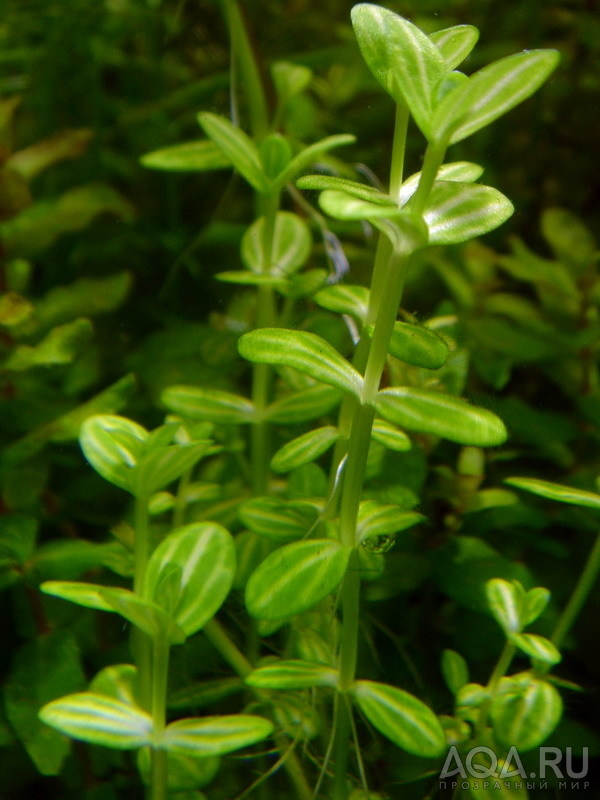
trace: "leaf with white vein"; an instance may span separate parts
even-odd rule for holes
[[[475,26],[469,25],[457,25],[455,26],[437,31],[429,35],[430,40],[434,43],[443,57],[447,70],[454,70],[469,54],[475,45],[479,37],[479,31]]]
[[[211,717],[182,719],[168,725],[164,734],[162,746],[170,752],[198,756],[216,756],[228,753],[261,741],[272,733],[273,725],[269,720],[253,715],[224,715]]]
[[[434,244],[454,244],[464,242],[493,230],[504,222],[512,215],[514,208],[511,202],[499,191],[491,187],[469,183],[460,183],[453,181],[435,181],[423,216],[429,231],[429,243]]]

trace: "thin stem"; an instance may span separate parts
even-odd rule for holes
[[[588,557],[583,571],[566,607],[561,614],[551,637],[553,643],[559,650],[568,633],[582,609],[593,587],[600,569],[600,535],[597,535],[594,545]]]
[[[143,494],[135,498],[134,517],[134,577],[133,590],[136,594],[141,595],[143,581],[151,549],[148,505],[150,500],[147,495]],[[134,627],[131,632],[131,649],[138,672],[138,699],[140,706],[146,710],[150,710],[152,685],[152,645],[148,635],[138,628]]]
[[[396,107],[394,135],[390,176],[390,194],[399,204],[400,198],[400,190],[403,179],[403,175],[405,155],[407,132],[409,117],[408,107],[403,103],[399,103]]]
[[[443,162],[447,144],[435,142],[429,144],[425,153],[421,175],[417,189],[415,193],[409,202],[410,209],[416,214],[422,215],[439,169]]]
[[[511,642],[507,640],[488,682],[487,687],[489,698],[481,707],[477,723],[477,729],[480,736],[482,735],[486,726],[491,702],[501,679],[506,673],[508,669],[516,651],[516,646]]]
[[[166,724],[166,709],[168,678],[169,654],[170,649],[168,641],[163,636],[157,636],[153,642],[153,662],[151,710],[154,735],[157,746],[151,748],[151,769],[150,800],[166,800],[167,796],[168,774],[168,766],[167,751],[160,746]]]

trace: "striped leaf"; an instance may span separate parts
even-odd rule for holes
[[[378,391],[375,400],[375,407],[384,418],[409,430],[437,435],[461,444],[480,446],[494,446],[502,444],[506,439],[507,433],[503,423],[496,415],[486,409],[472,406],[465,401],[456,397],[426,390],[407,387],[397,387]]]
[[[308,332],[274,328],[262,328],[244,334],[237,343],[240,355],[253,362],[284,365],[298,370],[321,382],[356,395],[360,394],[362,387],[362,376],[333,346],[319,336]]]
[[[344,576],[351,551],[333,540],[308,540],[285,545],[268,556],[259,566],[249,579],[246,590],[246,604],[250,614],[261,619],[272,620],[284,619],[311,608],[336,588]]]
[[[245,682],[252,687],[260,689],[296,689],[311,688],[320,686],[336,687],[339,675],[337,670],[319,663],[297,660],[280,660],[255,669],[245,678]]]
[[[518,633],[510,635],[510,641],[535,661],[539,661],[551,665],[559,663],[561,659],[561,655],[552,642],[543,636],[527,633]]]
[[[228,392],[214,389],[206,389],[194,386],[174,385],[164,390],[161,396],[161,402],[171,411],[193,420],[209,421],[219,424],[249,424],[255,419],[255,409],[253,403],[245,397]]]
[[[247,134],[224,117],[208,112],[203,112],[198,115],[198,120],[205,132],[247,182],[260,193],[265,193],[269,191],[270,185],[264,173],[257,147]]]
[[[235,572],[235,550],[232,538],[226,529],[216,523],[202,522],[183,526],[166,537],[153,552],[146,570],[142,587],[142,596],[164,608],[182,631],[188,636],[196,632],[214,615],[225,599],[232,585]]]
[[[325,212],[336,219],[352,221],[353,220],[374,220],[378,218],[389,219],[395,219],[408,216],[406,212],[396,204],[382,205],[366,199],[362,199],[339,189],[324,190],[319,197],[319,204]]]
[[[365,500],[360,503],[357,526],[357,535],[360,543],[372,537],[393,535],[414,525],[425,519],[422,514],[411,511],[407,511],[400,506],[383,504],[374,500]]]
[[[405,102],[426,138],[435,129],[431,124],[435,88],[447,69],[439,49],[419,28],[396,14],[381,7],[367,3],[361,3],[353,8],[351,13],[354,30],[362,55],[372,73],[398,104]]]
[[[538,89],[556,67],[560,57],[558,52],[553,50],[532,50],[512,55],[488,65],[471,76],[467,81],[445,96],[434,112],[430,128],[440,141],[458,142],[484,127],[526,99]]]
[[[321,191],[329,189],[340,190],[353,197],[381,205],[395,205],[395,201],[387,194],[372,186],[347,179],[332,176],[318,175],[309,175],[301,177],[295,184],[300,188],[306,190],[316,190]]]
[[[479,165],[472,162],[450,162],[441,166],[438,171],[436,177],[438,181],[449,181],[467,183],[473,182],[479,178],[483,172],[483,168]],[[421,172],[417,172],[404,181],[400,189],[399,206],[404,207],[408,201],[416,191],[421,178]]]
[[[507,635],[520,632],[524,625],[524,621],[527,611],[526,593],[522,585],[517,581],[508,581],[497,577],[486,582],[486,594],[489,610]]]
[[[287,396],[269,405],[264,413],[264,418],[274,423],[281,424],[286,424],[304,422],[320,417],[328,413],[340,403],[341,393],[329,386],[321,385],[316,385]]]
[[[525,625],[529,625],[541,615],[547,606],[551,596],[549,590],[541,587],[537,587],[528,591],[526,595],[526,606]]]
[[[273,730],[273,724],[264,718],[252,715],[224,715],[211,717],[183,719],[169,724],[165,730],[162,746],[170,752],[198,756],[215,756],[222,755],[259,742],[269,736]]]
[[[579,506],[600,509],[600,494],[548,481],[523,477],[512,477],[504,480],[507,484],[536,494],[545,498]]]
[[[469,25],[458,25],[438,31],[428,35],[430,39],[433,42],[440,52],[448,70],[454,70],[469,54],[475,45],[479,37],[479,32],[476,27]]]
[[[100,475],[114,485],[132,492],[132,481],[138,461],[144,449],[144,444],[148,436],[148,431],[133,421],[116,415],[95,415],[85,420],[81,426],[80,445],[87,460]]]
[[[490,716],[493,726],[494,737],[503,745],[516,747],[519,752],[525,752],[539,746],[552,732],[562,717],[563,705],[561,696],[553,685],[528,673],[521,676],[501,679],[497,693],[493,698],[490,710]]]
[[[308,432],[292,440],[282,447],[273,457],[271,461],[271,467],[275,472],[282,473],[288,472],[315,460],[333,446],[340,436],[338,429],[332,426],[324,426]]]
[[[339,314],[348,314],[360,321],[364,322],[367,316],[369,301],[369,289],[363,286],[342,284],[333,286],[329,286],[317,292],[313,299],[322,307]]]
[[[337,147],[354,143],[357,138],[350,134],[338,134],[324,138],[305,148],[293,158],[285,169],[280,174],[272,184],[272,190],[283,189],[285,185],[291,182],[302,172],[311,166],[316,162],[328,151]]]
[[[110,697],[131,706],[135,705],[136,701],[136,695],[135,690],[137,678],[137,668],[130,664],[120,664],[116,665],[112,665],[101,670],[94,678],[90,684],[90,690],[94,693]]]
[[[115,749],[133,749],[152,744],[152,718],[140,709],[116,699],[92,692],[84,692],[66,696],[45,705],[40,712],[40,719],[50,726],[73,738]]]
[[[269,274],[275,277],[283,277],[291,275],[306,263],[311,252],[312,240],[308,226],[298,215],[289,212],[279,211],[276,216],[272,245],[272,258],[270,264],[263,264],[264,220],[263,216],[255,221],[246,231],[242,239],[241,250],[241,256],[247,268],[257,274]]]
[[[142,454],[131,480],[131,488],[136,496],[152,494],[167,486],[190,470],[205,454],[211,445],[210,441],[185,444],[178,444],[155,447]]]
[[[493,230],[509,218],[514,210],[512,203],[500,192],[494,188],[476,184],[453,181],[435,181],[428,203],[423,215],[428,228],[430,244],[454,244],[464,242]]]
[[[412,695],[395,687],[369,681],[360,680],[353,684],[352,693],[360,709],[375,728],[400,748],[414,755],[429,758],[435,758],[444,752],[446,745],[444,732],[437,718],[429,707]]]
[[[394,325],[392,335],[388,349],[391,355],[413,366],[430,369],[439,369],[447,360],[449,352],[446,342],[439,335],[425,327],[409,323],[398,321]],[[368,326],[371,336],[373,327]]]
[[[198,171],[210,171],[230,167],[232,162],[212,140],[198,140],[179,144],[156,150],[141,157],[140,162],[144,167],[161,170],[193,172]]]
[[[372,439],[381,444],[388,449],[399,452],[403,452],[411,449],[412,445],[410,438],[404,433],[394,426],[382,419],[375,419],[372,429]]]
[[[314,506],[306,503],[288,501],[273,497],[256,497],[244,502],[239,511],[239,518],[246,527],[253,532],[270,540],[280,542],[292,541],[300,538],[306,534],[312,526],[317,516]]]
[[[289,280],[285,277],[273,275],[269,273],[263,274],[252,272],[248,270],[233,270],[218,273],[214,276],[220,281],[239,285],[252,286],[271,286],[281,290],[289,284]]]

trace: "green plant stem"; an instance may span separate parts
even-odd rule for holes
[[[566,606],[562,612],[550,639],[559,650],[584,605],[592,589],[600,570],[600,533],[596,538],[594,545],[587,559],[585,566],[577,584]]]
[[[398,103],[396,107],[394,135],[390,176],[390,194],[399,204],[400,196],[400,190],[403,178],[407,131],[410,114],[405,103]]]
[[[246,91],[246,96],[250,121],[250,128],[255,139],[262,139],[268,132],[269,127],[267,102],[263,85],[255,56],[238,3],[234,0],[223,0],[223,5],[231,42],[233,67],[232,74],[243,76],[243,85]]]
[[[155,741],[159,745],[164,734],[166,723],[166,711],[169,657],[170,647],[166,637],[158,636],[153,642],[152,696],[151,703],[151,711]],[[150,800],[166,800],[167,796],[168,774],[167,750],[159,746],[151,749],[151,763]]]
[[[150,500],[145,493],[135,497],[134,516],[134,575],[133,590],[136,594],[141,595],[143,581],[146,570],[151,548],[148,505]],[[151,703],[152,681],[152,643],[146,633],[134,627],[131,632],[131,649],[138,672],[138,700],[142,708],[149,711]]]
[[[487,687],[489,698],[481,707],[477,723],[477,729],[479,736],[483,735],[485,729],[492,700],[500,681],[506,673],[515,654],[517,648],[513,643],[507,640],[488,682]]]
[[[410,210],[419,215],[423,214],[430,193],[439,169],[443,162],[446,150],[446,143],[433,142],[428,145],[425,153],[421,175],[417,189],[415,193],[409,202]]]

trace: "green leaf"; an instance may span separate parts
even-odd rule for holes
[[[333,285],[326,287],[317,292],[313,299],[322,307],[339,314],[349,314],[359,321],[364,322],[368,313],[369,297],[369,289],[363,286],[350,285],[344,284]]]
[[[352,197],[360,199],[380,205],[387,206],[396,206],[395,201],[387,194],[372,186],[343,178],[325,175],[314,174],[301,177],[296,183],[299,188],[305,190],[339,190]]]
[[[271,133],[261,141],[259,147],[259,153],[264,173],[268,180],[274,180],[288,165],[292,157],[292,153],[290,145],[287,139],[280,133]]]
[[[300,689],[321,686],[336,687],[339,676],[338,670],[322,664],[300,660],[278,660],[255,669],[245,678],[245,682],[254,688],[261,689]]]
[[[311,70],[305,66],[285,61],[276,61],[271,66],[271,73],[279,102],[283,106],[291,99],[299,94],[307,88],[312,80],[313,74]]]
[[[223,154],[252,187],[260,193],[269,193],[270,185],[264,173],[257,147],[247,134],[224,117],[207,112],[203,112],[198,115],[198,120],[207,135],[212,139]]]
[[[178,144],[150,152],[141,157],[140,162],[143,166],[152,169],[189,172],[218,170],[224,168],[231,167],[232,162],[218,146],[212,140],[197,140]]]
[[[119,306],[124,300],[131,286],[132,280],[131,274],[127,272],[121,272],[104,278],[82,278],[70,284],[56,287],[49,291],[42,300],[36,303],[35,310],[36,320],[43,326],[50,326],[69,321],[78,316],[93,316],[111,311]]]
[[[464,242],[495,229],[510,217],[514,210],[512,203],[500,192],[491,187],[469,183],[460,183],[456,181],[435,181],[423,216],[428,228],[430,244],[452,244]]]
[[[429,35],[430,40],[433,42],[440,52],[445,63],[446,69],[451,70],[455,69],[469,54],[475,45],[479,37],[479,31],[476,27],[469,25],[458,25],[437,31]]]
[[[241,355],[248,360],[259,363],[278,364],[294,368],[317,380],[356,395],[360,395],[363,379],[359,372],[334,349],[332,345],[317,335],[308,332],[274,328],[261,328],[242,335],[238,343],[238,348]]]
[[[383,419],[375,418],[372,429],[372,439],[381,444],[388,449],[398,452],[403,452],[411,449],[412,443],[409,437],[404,433]]]
[[[375,728],[400,748],[412,754],[426,758],[435,758],[443,753],[446,746],[444,732],[437,718],[429,707],[412,695],[395,687],[370,681],[360,680],[353,684],[352,693],[360,709]]]
[[[210,441],[185,444],[177,444],[158,447],[143,453],[135,470],[135,475],[132,479],[131,486],[133,491],[136,496],[151,494],[165,487],[189,471],[203,456],[211,445]]]
[[[600,509],[600,495],[595,493],[548,481],[523,477],[512,477],[504,480],[507,484],[533,493],[546,498],[580,506]]]
[[[525,625],[529,625],[539,617],[547,607],[551,594],[547,589],[541,587],[537,587],[528,591],[526,595],[526,606]]]
[[[268,556],[251,576],[246,589],[246,603],[249,613],[253,616],[261,619],[278,620],[295,615],[312,607],[336,588],[344,576],[351,551],[333,540],[308,540],[285,545]]]
[[[558,208],[548,208],[542,214],[541,223],[542,233],[552,248],[557,257],[564,263],[570,265],[577,276],[583,273],[596,261],[598,247],[592,234],[588,229],[575,215],[564,209]]]
[[[550,640],[542,636],[528,633],[516,633],[509,636],[510,641],[526,654],[536,661],[540,661],[546,664],[553,665],[559,663],[561,659],[561,654]]]
[[[328,386],[320,385],[315,385],[274,402],[265,409],[264,418],[276,424],[300,423],[320,417],[330,412],[340,401],[342,396],[340,392]]]
[[[216,756],[231,752],[263,740],[273,732],[273,725],[269,720],[253,715],[225,715],[211,717],[183,719],[169,724],[165,730],[162,746],[171,752],[199,756]]]
[[[36,769],[43,775],[56,775],[60,773],[62,764],[69,751],[69,744],[62,735],[44,725],[39,719],[38,712],[43,705],[60,694],[79,690],[85,683],[79,648],[73,635],[64,629],[40,636],[15,649],[10,670],[4,681],[4,701],[7,718],[16,735],[35,765]]]
[[[166,537],[153,552],[144,576],[141,595],[161,606],[161,583],[169,571],[178,567],[176,584],[165,610],[188,637],[203,627],[208,620],[212,618],[230,591],[235,573],[235,548],[229,532],[219,524],[210,522],[199,522],[183,526]]]
[[[93,334],[91,323],[86,319],[79,319],[54,328],[36,345],[19,345],[15,347],[8,359],[3,364],[4,369],[19,372],[39,366],[46,367],[71,363],[81,352],[89,342]]]
[[[357,533],[358,541],[363,542],[371,537],[386,536],[392,536],[422,521],[426,518],[420,513],[404,510],[401,506],[384,504],[374,500],[365,500],[360,502],[357,525]]]
[[[490,411],[471,405],[459,398],[426,390],[409,387],[397,387],[378,391],[374,403],[378,412],[386,419],[406,429],[440,436],[461,444],[480,446],[498,446],[506,440],[507,432],[501,420]]]
[[[437,129],[431,123],[435,88],[447,69],[439,49],[419,28],[391,11],[369,3],[361,3],[353,8],[351,13],[355,34],[364,59],[372,73],[398,104],[405,102],[426,138]]]
[[[353,135],[347,134],[339,134],[327,137],[305,148],[292,159],[286,168],[277,178],[274,182],[272,188],[273,191],[280,190],[287,184],[291,182],[303,171],[320,159],[328,150],[341,146],[354,143],[356,139]]]
[[[496,620],[507,635],[520,632],[525,623],[527,604],[525,590],[519,581],[509,581],[498,578],[486,582],[486,593],[489,609]]]
[[[467,183],[473,182],[479,178],[483,172],[483,168],[479,165],[472,162],[450,162],[441,166],[438,171],[436,177],[438,181],[445,181]],[[416,191],[421,178],[421,172],[417,172],[404,181],[400,189],[399,206],[404,207],[408,201]]]
[[[131,706],[136,704],[136,684],[138,672],[137,668],[133,665],[129,664],[118,664],[106,667],[96,674],[90,685],[90,689],[93,693],[103,695],[120,701]]]
[[[148,433],[143,427],[126,418],[114,415],[99,415],[87,418],[81,426],[80,439],[81,447],[86,458],[97,472],[108,481],[133,493],[133,482],[137,463],[143,452]]]
[[[386,219],[396,219],[402,217],[408,218],[408,213],[394,203],[385,205],[360,198],[353,194],[337,189],[326,189],[319,195],[319,204],[325,212],[336,219],[345,220],[374,220],[379,218]]]
[[[562,717],[563,705],[560,695],[554,686],[546,681],[538,679],[526,672],[521,678],[504,678],[500,681],[499,688],[492,701],[490,713],[495,738],[502,744],[509,747],[514,746],[522,753],[539,746],[552,732]]]
[[[430,369],[439,369],[447,360],[449,353],[448,347],[444,339],[434,332],[425,327],[414,324],[398,321],[394,323],[394,328],[388,349],[390,354],[410,365]],[[372,336],[373,326],[369,326],[369,332]]]
[[[249,227],[242,238],[241,255],[246,266],[256,274],[269,275],[276,277],[288,277],[305,264],[310,256],[312,241],[309,229],[305,222],[296,214],[290,212],[280,211],[276,216],[272,242],[271,264],[263,264],[264,218],[260,217]]]
[[[247,270],[232,270],[218,273],[215,275],[216,279],[223,282],[245,286],[271,286],[278,289],[281,293],[289,284],[289,280],[284,277],[279,277],[269,273],[263,274],[254,273]]]
[[[457,695],[460,690],[469,683],[469,671],[467,663],[463,657],[456,651],[449,649],[445,649],[442,653],[442,659],[441,663],[442,673],[447,686],[454,695]]]
[[[194,420],[208,421],[220,424],[249,424],[255,419],[255,411],[254,404],[245,397],[221,390],[191,386],[177,386],[171,386],[164,390],[161,396],[161,402],[171,411]]]
[[[48,725],[73,738],[115,749],[134,749],[152,744],[152,718],[140,709],[115,699],[91,692],[84,692],[66,696],[45,705],[40,712],[40,719]]]
[[[325,426],[310,431],[292,440],[278,450],[271,460],[271,467],[275,472],[282,473],[288,472],[317,459],[325,452],[338,440],[340,435],[338,429],[332,426]]]
[[[448,94],[436,108],[431,121],[431,130],[439,141],[448,140],[450,144],[458,142],[484,127],[526,99],[538,89],[556,67],[560,57],[558,52],[553,50],[534,50],[508,56],[485,67],[474,74],[464,83]]]
[[[248,529],[269,540],[280,542],[292,541],[305,536],[312,526],[317,516],[314,505],[303,502],[294,502],[268,496],[253,498],[243,503],[239,510],[239,518]]]

